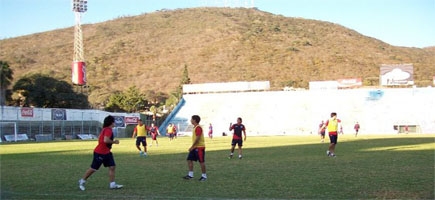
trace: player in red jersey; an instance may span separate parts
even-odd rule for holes
[[[247,141],[246,140],[246,131],[245,127],[242,123],[242,118],[240,117],[238,118],[237,119],[237,123],[235,124],[230,123],[229,131],[230,131],[234,130],[233,137],[231,144],[231,148],[229,158],[230,160],[233,156],[233,154],[235,149],[236,143],[238,146],[239,159],[242,159],[242,151],[243,141]],[[242,132],[244,136],[243,140],[242,139]]]
[[[213,127],[211,123],[209,125],[209,130],[208,135],[211,140],[213,137]]]
[[[95,172],[103,165],[109,168],[109,178],[110,182],[109,187],[111,189],[118,189],[123,187],[123,185],[116,184],[115,179],[115,166],[116,166],[114,158],[112,152],[111,153],[112,144],[119,144],[119,140],[114,140],[114,137],[112,129],[115,125],[115,117],[108,115],[104,120],[103,124],[103,128],[99,136],[98,143],[94,150],[92,163],[89,169],[85,173],[82,179],[79,180],[79,187],[83,192],[85,189],[85,184],[88,178]]]
[[[357,121],[356,124],[354,126],[355,133],[355,137],[357,137],[360,127],[359,123]]]
[[[321,137],[321,142],[323,143],[324,141],[326,128],[322,125],[324,125],[324,122],[323,119],[319,125],[319,133]]]
[[[160,133],[157,126],[154,125],[156,124],[152,123],[150,129],[149,127],[149,131],[152,137],[152,143],[149,145],[152,146],[155,141],[156,145],[157,147],[158,145],[157,136],[161,134]]]

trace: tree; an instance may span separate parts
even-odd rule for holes
[[[181,99],[183,90],[183,85],[186,84],[190,84],[191,82],[190,78],[189,78],[187,65],[185,64],[182,77],[181,82],[176,92],[176,95],[178,99]]]
[[[159,106],[163,104],[168,97],[167,97],[168,95],[162,92],[156,92],[152,90],[148,90],[146,91],[145,92],[145,96],[148,101],[149,104]]]
[[[17,81],[13,87],[14,95],[20,97],[25,102],[20,102],[20,105],[27,106],[32,106],[48,108],[89,108],[89,103],[86,95],[79,93],[74,92],[71,85],[64,81],[58,80],[43,74],[30,74],[32,75],[27,75]]]
[[[140,110],[141,107],[145,107],[148,103],[143,94],[139,92],[138,88],[135,86],[131,87],[125,92],[125,97],[123,103],[124,109],[129,112],[134,112]]]
[[[189,77],[187,65],[185,64],[183,72],[183,76],[181,82],[181,84],[190,84],[191,82]]]
[[[126,111],[122,109],[123,106],[121,105],[123,101],[124,97],[124,95],[120,92],[116,92],[109,97],[108,101],[105,106],[105,110],[108,111],[117,112]]]
[[[175,107],[178,102],[177,96],[175,94],[171,94],[168,99],[166,99],[165,105],[167,109],[171,110]]]
[[[148,102],[143,94],[139,92],[138,88],[135,86],[131,86],[127,91],[123,92],[118,92],[114,94],[112,94],[109,98],[109,100],[105,107],[105,110],[109,111],[113,111],[117,112],[121,111],[130,112],[134,112],[142,109],[149,104],[148,103]]]
[[[4,61],[0,61],[0,102],[0,106],[4,106],[6,102],[6,96],[7,88],[11,85],[13,78],[13,72],[10,68],[9,64],[8,63]]]

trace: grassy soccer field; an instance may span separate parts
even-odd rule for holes
[[[325,153],[328,143],[321,143],[317,135],[303,136],[248,137],[244,147],[244,159],[228,159],[231,137],[221,137],[211,140],[206,137],[206,160],[208,181],[199,183],[200,172],[199,163],[194,165],[195,177],[192,181],[181,179],[187,172],[186,155],[191,141],[191,137],[180,137],[171,143],[164,137],[159,138],[160,146],[148,147],[149,158],[140,157],[134,145],[134,139],[122,138],[119,145],[114,145],[112,150],[117,164],[116,182],[125,186],[119,190],[108,190],[108,170],[103,167],[88,180],[85,191],[80,191],[77,183],[91,162],[93,149],[98,141],[62,141],[42,143],[4,143],[0,145],[1,165],[1,199],[434,199],[434,134],[421,135],[410,134],[408,135],[375,135],[355,137],[351,135],[340,135],[336,151],[337,158],[327,157]]]

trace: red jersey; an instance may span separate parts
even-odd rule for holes
[[[158,127],[156,126],[151,126],[149,129],[149,130],[152,136],[153,135],[157,135],[157,133]]]
[[[234,130],[233,137],[233,139],[242,139],[242,132],[245,131],[245,126],[242,124],[234,124],[230,127],[230,131],[233,130]]]
[[[321,132],[325,132],[326,128],[326,126],[324,127],[322,126],[326,123],[323,123],[323,122],[319,124],[319,128]],[[322,127],[323,127],[323,128],[322,129]]]
[[[359,124],[355,124],[354,128],[355,130],[359,130],[360,129],[360,125]]]
[[[108,127],[104,127],[106,128],[103,128],[99,136],[98,143],[99,144],[95,147],[94,152],[98,153],[99,154],[109,154],[112,146],[112,144],[108,144],[104,143],[104,137],[106,136],[113,140],[114,136],[113,135],[112,128]]]

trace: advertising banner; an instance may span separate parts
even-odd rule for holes
[[[115,127],[125,127],[125,117],[123,116],[113,116],[115,119]]]
[[[360,78],[351,78],[349,79],[339,79],[337,80],[338,84],[338,88],[357,88],[362,86],[362,79]]]
[[[411,64],[390,64],[392,65],[382,64],[380,68],[380,77],[381,81],[380,81],[382,86],[406,85],[412,85],[414,84],[413,75],[413,65]]]
[[[33,113],[33,108],[27,107],[22,107],[21,110],[21,117],[33,117],[34,113],[33,115],[34,111]]]
[[[126,125],[131,124],[138,124],[138,122],[139,118],[137,117],[125,117],[125,123]]]
[[[65,109],[54,109],[50,110],[52,111],[52,120],[67,120],[66,111]]]

